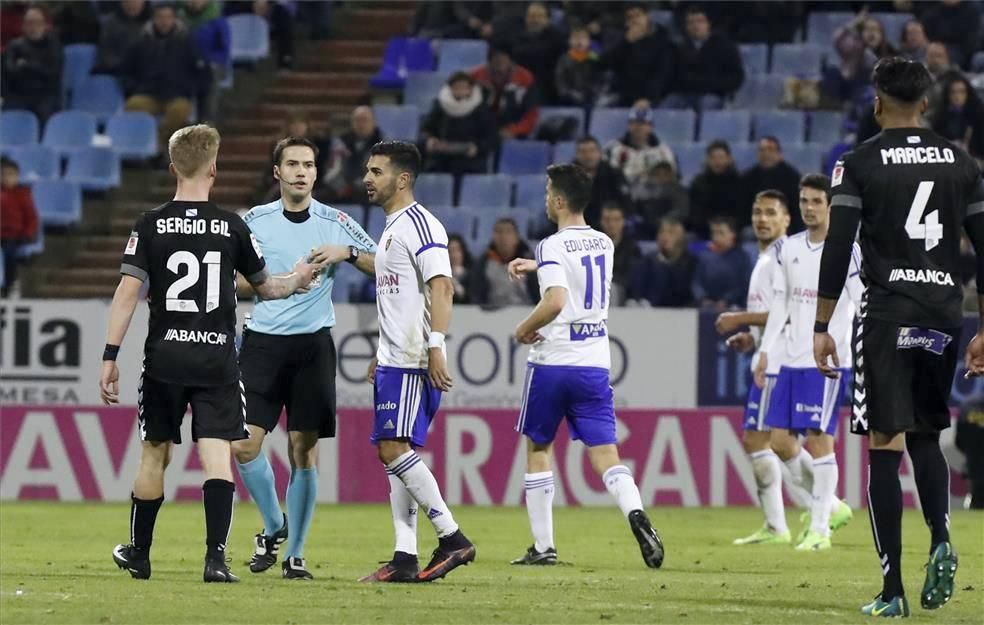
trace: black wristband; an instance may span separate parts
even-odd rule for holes
[[[828,332],[829,322],[825,322],[815,321],[814,332],[817,333],[824,333]]]
[[[103,361],[116,361],[120,348],[118,345],[106,344],[105,349],[104,347]]]
[[[353,265],[358,259],[360,253],[359,249],[353,246],[349,246],[350,255],[345,261]]]

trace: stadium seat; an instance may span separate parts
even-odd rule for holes
[[[256,62],[269,56],[269,25],[265,19],[256,15],[247,13],[232,15],[227,17],[230,32],[231,44],[231,57],[234,62]]]
[[[744,70],[746,74],[763,74],[768,72],[768,45],[764,43],[756,43],[754,44],[741,44],[739,48],[742,59]]]
[[[575,137],[579,136],[584,132],[585,110],[578,107],[554,107],[547,106],[540,107],[537,122],[533,132],[532,137],[536,137],[541,126],[549,119],[560,117],[570,117],[578,119]]]
[[[86,77],[73,89],[71,99],[71,108],[93,114],[100,121],[104,121],[114,114],[122,110],[124,102],[123,92],[116,78],[108,75],[95,75]]]
[[[406,105],[374,105],[373,110],[377,124],[385,138],[413,141],[417,140],[419,132],[420,116],[419,110],[416,106]]]
[[[32,195],[42,224],[46,226],[67,226],[77,223],[81,220],[82,210],[81,190],[77,184],[63,180],[54,180],[46,181],[42,180],[34,183],[32,187]]]
[[[697,116],[693,110],[680,110],[654,109],[653,114],[653,132],[663,141],[671,144],[693,141],[696,133]]]
[[[806,41],[809,43],[819,45],[827,48],[832,46],[832,40],[834,32],[840,27],[846,24],[855,18],[855,14],[851,12],[813,12],[808,15]]]
[[[824,50],[819,46],[807,44],[776,44],[772,50],[772,74],[810,78],[819,77]]]
[[[592,113],[589,126],[589,134],[597,139],[603,148],[609,142],[624,135],[627,131],[629,108],[595,108]]]
[[[557,142],[553,148],[553,152],[552,163],[569,163],[574,161],[577,145],[576,141]]]
[[[63,96],[71,91],[88,76],[94,66],[97,54],[97,47],[92,44],[70,44],[63,47],[62,90]]]
[[[514,178],[515,184],[515,198],[513,204],[514,207],[531,210],[543,210],[545,206],[546,175],[542,174],[535,174],[519,175]]]
[[[786,78],[780,75],[770,74],[763,75],[746,75],[744,82],[735,95],[731,108],[756,110],[777,108],[781,102]]]
[[[66,181],[77,183],[84,191],[103,191],[121,186],[120,158],[110,147],[89,147],[69,155],[65,177]]]
[[[483,207],[491,205],[504,205],[508,206],[512,189],[512,181],[509,176],[498,174],[465,174],[462,179],[462,183],[458,201],[458,206],[469,208],[474,207]]]
[[[869,17],[877,20],[882,24],[885,34],[885,39],[897,50],[900,46],[905,23],[916,18],[912,13],[879,12],[869,13]]]
[[[419,111],[426,112],[430,110],[440,90],[444,85],[447,79],[447,75],[441,72],[429,71],[409,72],[406,78],[403,94],[403,104],[416,106]]]
[[[488,45],[484,40],[460,39],[448,39],[441,41],[437,71],[449,74],[458,70],[468,70],[474,67],[485,63],[487,59]]]
[[[31,111],[19,110],[5,110],[0,113],[0,146],[7,148],[18,146],[32,145],[38,143],[40,123],[36,115]]]
[[[784,158],[803,175],[813,173],[822,173],[822,161],[824,150],[823,145],[808,143],[807,144],[791,145],[783,148]]]
[[[142,112],[121,112],[110,117],[107,123],[106,134],[112,141],[111,148],[120,157],[126,159],[139,159],[152,158],[158,154],[157,121],[152,115]]]
[[[814,111],[809,114],[809,142],[821,143],[829,146],[839,141],[843,135],[844,114],[834,111]]]
[[[466,239],[470,238],[474,231],[474,214],[468,211],[457,207],[446,205],[437,206],[436,205],[432,207],[427,206],[428,210],[441,222],[444,227],[447,234],[457,234]]]
[[[96,133],[96,120],[91,114],[80,111],[63,111],[54,114],[48,121],[45,127],[42,143],[60,154],[67,154],[90,146]]]
[[[745,143],[735,143],[730,145],[732,155],[736,168],[740,171],[750,168],[756,164],[757,152],[757,146],[755,143],[747,142]]]
[[[414,185],[414,197],[426,207],[442,205],[453,205],[453,198],[454,180],[452,174],[440,173],[426,173],[419,175]]]
[[[701,115],[700,140],[706,142],[718,139],[730,142],[739,141],[743,142],[749,139],[751,128],[751,115],[748,111],[726,110],[706,111]]]
[[[692,180],[702,170],[705,158],[705,153],[706,145],[697,143],[681,143],[673,147],[677,162],[678,170],[683,183],[689,185]]]
[[[533,174],[543,172],[550,163],[551,159],[551,145],[545,141],[523,140],[507,140],[502,143],[500,154],[498,171],[502,174],[510,175]]]
[[[403,88],[409,71],[431,71],[435,65],[430,40],[426,39],[398,37],[393,37],[388,41],[384,54],[381,70],[370,79],[370,86],[377,88]]]
[[[754,139],[758,139],[764,136],[774,136],[784,145],[800,144],[804,142],[805,133],[804,114],[798,111],[768,111],[757,113],[755,117],[754,130]]]
[[[39,145],[27,145],[11,150],[10,157],[19,165],[21,178],[25,182],[32,182],[38,180],[48,180],[60,178],[61,165],[59,156],[52,149]]]

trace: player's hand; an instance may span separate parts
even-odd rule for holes
[[[526,274],[536,272],[537,268],[536,261],[529,259],[524,259],[518,258],[511,261],[510,262],[507,267],[507,271],[511,280],[519,280]]]
[[[332,245],[325,245],[320,247],[313,249],[309,257],[309,262],[324,265],[331,265],[346,261],[350,256],[350,250],[348,246]]]
[[[514,335],[517,341],[522,344],[531,345],[543,341],[544,337],[537,331],[527,332],[517,328],[517,329]]]
[[[118,383],[119,377],[119,371],[116,361],[103,361],[100,379],[100,395],[102,400],[105,405],[110,405],[119,403],[119,387]]]
[[[965,355],[965,366],[967,370],[965,374],[965,378],[976,377],[984,375],[984,337],[980,334],[976,334],[969,343]]]
[[[766,373],[768,366],[768,361],[767,352],[761,351],[757,362],[753,372],[753,381],[759,389],[764,388],[766,379]]]
[[[318,264],[307,262],[301,258],[293,267],[293,272],[297,274],[301,277],[301,283],[295,292],[306,292],[310,283],[318,273],[324,268],[324,264]]]
[[[375,379],[375,374],[378,361],[376,357],[373,357],[370,362],[367,373],[367,382],[372,385],[374,385]]]
[[[747,353],[755,348],[755,339],[749,332],[742,332],[733,335],[726,340],[726,345],[733,350],[740,353]]]
[[[738,320],[739,318],[739,313],[731,312],[723,312],[716,317],[715,327],[719,334],[723,336],[735,332],[741,325]]]
[[[836,370],[840,365],[837,354],[835,341],[829,333],[814,333],[814,355],[817,367],[825,377],[835,379],[841,374]]]
[[[428,371],[430,380],[432,385],[444,392],[450,391],[452,387],[452,379],[448,371],[446,359],[443,351],[439,348],[429,348],[429,362]]]

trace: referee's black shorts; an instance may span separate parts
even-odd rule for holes
[[[295,335],[274,335],[245,330],[239,356],[240,370],[246,393],[246,423],[260,427],[269,433],[276,425],[282,411],[286,407],[288,431],[317,431],[320,438],[334,437],[336,426],[336,395],[335,390],[336,354],[330,328],[324,328],[314,333]]]
[[[854,369],[853,407],[851,422],[851,433],[862,434],[874,431],[886,434],[905,432],[938,432],[949,427],[951,423],[949,400],[956,368],[960,328],[942,329],[913,327],[879,319],[863,318],[858,321],[853,341]]]

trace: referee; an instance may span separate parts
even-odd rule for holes
[[[275,564],[281,543],[288,541],[281,570],[286,579],[311,579],[303,557],[304,542],[312,520],[317,493],[317,440],[335,436],[335,390],[336,354],[330,328],[336,324],[331,296],[336,263],[347,261],[366,274],[373,275],[375,244],[362,228],[346,214],[313,200],[312,191],[316,178],[317,147],[308,139],[289,137],[278,142],[273,153],[273,175],[280,183],[281,200],[252,208],[244,218],[256,238],[271,271],[289,270],[299,258],[315,257],[330,266],[310,284],[308,292],[277,301],[258,300],[246,328],[240,353],[240,366],[246,394],[246,421],[251,437],[233,444],[239,472],[262,517],[265,529],[255,537],[255,552],[250,563],[250,571],[260,573]],[[272,468],[261,448],[265,435],[275,427],[286,407],[291,475],[286,497],[287,516],[280,509]]]

